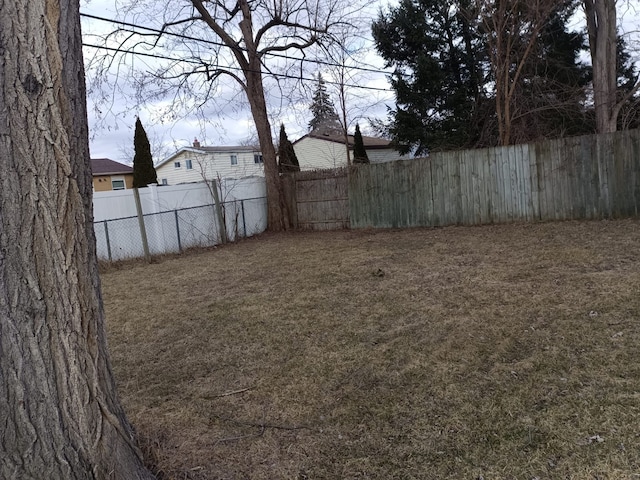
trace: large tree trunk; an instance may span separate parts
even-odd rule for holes
[[[583,0],[587,24],[593,72],[593,90],[597,133],[609,133],[617,130],[617,118],[619,111],[617,104],[616,58],[617,34],[615,0]]]
[[[92,223],[91,181],[78,0],[0,0],[0,411],[0,479],[152,479],[152,475],[143,467],[132,431],[119,404],[107,353],[103,311]]]
[[[242,12],[243,18],[239,25],[246,44],[246,60],[242,54],[236,53],[239,62],[242,66],[246,81],[246,92],[256,128],[263,157],[267,195],[268,213],[267,220],[269,230],[275,232],[285,230],[289,228],[287,209],[274,146],[270,123],[268,117],[262,77],[262,67],[257,45],[254,38],[252,12],[250,4],[247,0],[239,0],[238,5]]]
[[[500,139],[500,144],[504,146],[511,144],[513,140],[513,123],[516,115],[515,102],[516,95],[521,85],[521,76],[524,68],[534,53],[534,49],[540,32],[545,25],[557,3],[557,0],[530,0],[526,2],[518,0],[502,0],[496,1],[482,0],[481,4],[490,15],[484,17],[484,25],[489,33],[488,40],[490,62],[495,78],[496,113]],[[524,8],[525,2],[529,8]],[[520,11],[526,12],[523,16]]]
[[[268,229],[275,232],[289,229],[283,190],[278,168],[275,147],[274,147],[270,123],[268,119],[261,74],[261,65],[257,58],[253,61],[250,61],[248,70],[246,74],[247,88],[247,94],[258,136],[261,150],[263,156],[267,195],[268,213]]]

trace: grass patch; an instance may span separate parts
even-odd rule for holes
[[[535,479],[640,479],[640,324],[640,221],[626,220],[389,231],[354,231],[268,235],[213,250],[165,259],[151,265],[134,263],[104,272],[102,278],[112,360],[125,408],[144,441],[149,455],[164,479]]]

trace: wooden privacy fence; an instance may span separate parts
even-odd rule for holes
[[[349,228],[349,203],[348,182],[346,169],[333,169],[329,170],[306,171],[284,176],[284,188],[289,211],[290,222],[296,229],[315,230],[329,230]]]
[[[321,179],[297,174],[292,182],[296,185],[298,225],[303,228],[344,228],[438,226],[461,224],[469,225],[523,221],[582,219],[637,216],[640,211],[640,131],[632,130],[610,134],[574,137],[506,147],[435,153],[428,158],[358,166],[346,171],[327,173]],[[342,186],[341,182],[348,182],[348,188]],[[341,217],[339,222],[328,221]]]
[[[575,137],[507,147],[437,153],[428,158],[372,165],[351,171],[349,187],[351,227],[438,226],[442,225],[499,223],[522,221],[601,218],[637,215],[640,207],[640,131],[634,130],[612,134]]]

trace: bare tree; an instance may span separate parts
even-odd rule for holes
[[[336,87],[340,112],[339,113],[346,153],[347,165],[351,165],[352,161],[350,152],[348,131],[349,127],[349,116],[348,112],[350,100],[348,93],[348,89],[347,84],[353,81],[352,77],[353,73],[349,67],[352,60],[352,54],[363,53],[363,47],[348,32],[343,30],[338,37],[339,41],[329,45],[326,50],[328,59],[334,64],[331,68],[332,77],[335,79],[334,84]]]
[[[617,76],[617,23],[616,0],[582,0],[586,18],[593,72],[593,91],[596,120],[596,128],[598,133],[616,132],[618,117],[623,106],[630,100],[640,87],[640,82],[620,97],[618,93]]]
[[[143,467],[131,428],[118,401],[106,345],[103,310],[93,230],[88,135],[78,0],[17,0],[0,2],[0,275],[0,422],[2,426],[0,479],[150,479],[154,477]]]
[[[360,28],[349,28],[337,29],[332,34],[333,42],[323,46],[323,52],[326,58],[324,68],[330,80],[327,85],[334,91],[338,101],[338,114],[342,129],[346,153],[347,165],[351,165],[352,161],[349,143],[349,129],[356,122],[366,117],[369,111],[379,106],[389,99],[382,96],[382,91],[371,88],[365,93],[358,87],[365,84],[374,68],[367,66],[364,62],[369,52],[371,41],[357,33],[364,30],[362,23],[366,23],[368,30],[373,20],[371,16],[362,15],[354,25]]]
[[[557,0],[479,0],[479,13],[487,35],[489,57],[495,81],[495,104],[500,143],[505,146],[511,143],[513,120],[518,113],[514,102],[525,66],[535,52],[535,47],[538,36],[554,9],[558,4]]]
[[[271,126],[268,115],[264,80],[265,74],[273,74],[276,69],[284,69],[286,76],[301,77],[301,70],[293,72],[287,52],[300,52],[303,56],[307,50],[320,42],[329,42],[331,30],[346,23],[354,7],[340,0],[279,0],[271,2],[252,0],[184,0],[162,4],[160,14],[164,21],[161,29],[151,34],[155,37],[151,42],[141,39],[139,33],[127,32],[127,40],[135,38],[136,46],[145,43],[157,46],[163,41],[173,41],[174,51],[180,51],[181,58],[154,71],[152,77],[139,77],[143,89],[159,81],[169,81],[175,101],[203,107],[214,94],[219,79],[230,78],[240,86],[248,102],[256,128],[264,163],[269,211],[268,228],[275,231],[287,228],[286,204],[283,199]],[[150,2],[128,0],[124,11],[131,12],[139,20],[156,7]],[[187,88],[195,77],[205,83],[205,93],[196,96]],[[120,42],[120,51],[127,48],[128,43]],[[106,39],[107,43],[112,41],[111,37]]]

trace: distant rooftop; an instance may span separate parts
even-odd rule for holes
[[[204,154],[209,153],[238,153],[247,152],[259,154],[261,149],[257,146],[248,146],[244,145],[240,146],[237,145],[233,146],[202,146],[196,138],[192,145],[183,147],[167,158],[158,163],[155,167],[158,168],[166,164],[171,161],[179,155],[184,152],[200,153]]]
[[[328,133],[327,132],[319,133],[311,130],[311,132],[297,140],[296,143],[306,137],[326,140],[332,142],[344,144],[344,138],[343,134],[334,132]],[[391,141],[383,138],[364,136],[362,136],[364,146],[371,149],[382,148],[389,148]],[[348,141],[351,148],[354,144],[354,139],[353,135],[348,135]]]
[[[190,147],[195,150],[199,150],[205,152],[259,152],[261,148],[250,146],[202,146],[198,147]]]
[[[202,146],[200,141],[195,137],[191,147],[185,147],[187,148],[191,148],[194,150],[204,152],[209,152],[213,153],[218,152],[259,152],[260,148],[256,146],[249,146],[245,145],[241,146]]]
[[[93,176],[104,175],[130,174],[133,173],[133,167],[117,162],[107,158],[99,158],[97,159],[91,159],[92,172]]]

